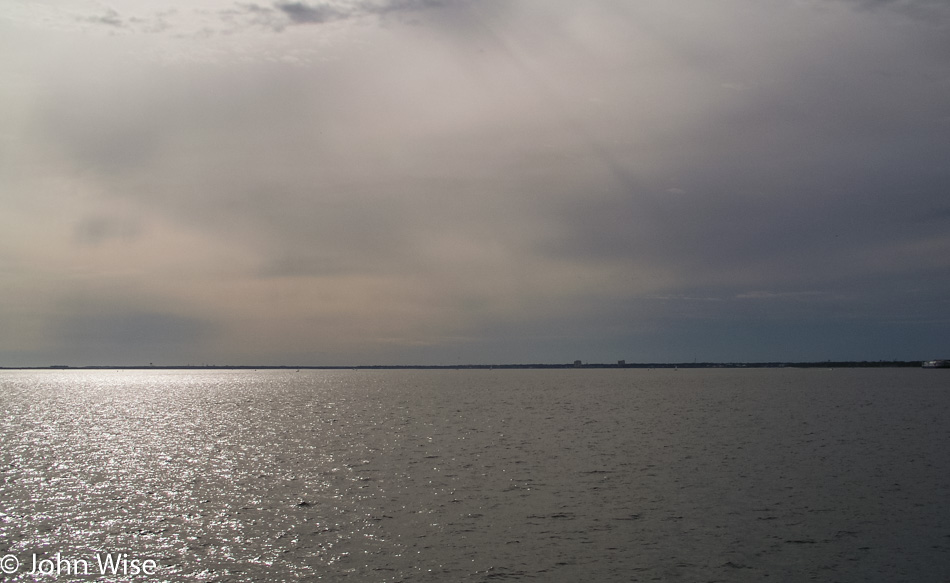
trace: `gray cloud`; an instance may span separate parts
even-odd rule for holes
[[[310,5],[300,2],[293,2],[291,3],[279,3],[275,4],[276,9],[283,13],[295,24],[304,24],[321,23],[346,17],[355,13],[352,10],[348,13],[327,4],[322,4]]]
[[[98,25],[127,33],[142,33],[151,34],[164,32],[174,27],[167,20],[176,14],[176,10],[164,10],[144,15],[133,16],[127,13],[122,13],[111,7],[101,13],[88,16],[79,16],[73,18],[80,23]]]
[[[97,245],[111,241],[127,241],[140,235],[140,227],[133,222],[119,218],[102,215],[94,215],[85,218],[78,222],[75,228],[75,238],[80,244],[91,245]]]
[[[121,18],[120,14],[113,9],[109,8],[104,14],[94,17],[87,18],[86,21],[97,24],[102,24],[108,26],[119,28],[126,26],[126,22]]]
[[[280,361],[282,353],[351,362],[616,359],[906,358],[935,344],[950,288],[946,225],[948,80],[946,37],[935,27],[909,27],[890,9],[818,11],[813,4],[730,0],[725,4],[515,2],[466,4],[426,1],[242,5],[232,13],[233,22],[274,29],[420,11],[424,26],[362,21],[331,47],[302,27],[254,41],[275,54],[286,43],[320,57],[292,63],[236,58],[211,65],[153,64],[111,53],[78,52],[35,80],[43,95],[30,104],[19,168],[45,168],[43,174],[8,170],[12,192],[40,192],[75,218],[32,242],[23,264],[54,266],[32,275],[43,289],[69,288],[95,296],[108,286],[121,314],[95,309],[89,319],[62,318],[71,335],[103,338],[102,355],[122,341],[156,350],[177,340],[213,358]],[[40,223],[23,194],[8,214]],[[79,267],[67,284],[55,258]],[[896,349],[887,336],[918,339]]]
[[[862,9],[869,10],[889,10],[915,18],[934,22],[934,18],[942,22],[938,23],[944,25],[950,17],[950,7],[947,3],[940,0],[844,0]]]
[[[288,26],[321,24],[368,16],[384,16],[401,13],[409,13],[436,8],[441,8],[468,3],[474,0],[364,0],[366,1],[334,2],[276,2],[268,6],[253,4],[241,4],[238,8],[226,10],[223,14],[229,19],[240,17],[242,12],[251,17],[252,22],[281,32]]]
[[[57,328],[56,346],[52,349],[56,355],[58,362],[69,364],[96,363],[121,365],[132,364],[175,364],[185,362],[200,364],[192,361],[197,349],[210,330],[208,323],[197,319],[156,312],[127,311],[122,309],[100,307],[96,310],[86,303],[86,312],[68,317],[60,322]]]

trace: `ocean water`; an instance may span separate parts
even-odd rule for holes
[[[326,581],[413,582],[530,580],[543,581],[735,581],[950,582],[950,371],[905,369],[623,370],[249,371],[0,371],[0,564],[8,581]]]

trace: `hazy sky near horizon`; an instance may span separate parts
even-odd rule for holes
[[[426,364],[591,361],[905,359],[950,358],[950,3],[932,0],[343,0],[317,2],[0,0],[0,365],[91,364]]]

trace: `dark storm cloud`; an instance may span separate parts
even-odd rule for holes
[[[835,274],[893,268],[882,247],[905,244],[908,248],[942,236],[937,228],[922,230],[913,221],[921,213],[939,212],[950,177],[938,158],[950,145],[941,100],[947,97],[945,58],[935,53],[909,60],[907,46],[863,39],[849,41],[851,50],[826,53],[805,48],[794,66],[785,67],[779,75],[758,71],[762,81],[738,90],[729,106],[690,129],[688,139],[678,140],[660,156],[669,162],[666,183],[628,166],[637,179],[602,200],[576,200],[563,210],[562,222],[573,235],[557,242],[562,253],[580,253],[585,257],[641,255],[692,270],[694,277],[738,281],[748,278],[833,280]],[[936,37],[932,32],[920,39],[920,48],[927,47]],[[880,75],[880,66],[897,75]]]

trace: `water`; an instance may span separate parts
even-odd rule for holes
[[[950,581],[950,375],[943,371],[893,369],[623,370],[299,371],[0,371],[0,555],[13,555],[20,564],[7,580],[214,581],[713,581]],[[138,561],[155,560],[153,575],[99,577],[98,557],[119,551]],[[50,571],[54,559],[87,560],[89,576]],[[34,555],[40,561],[46,575],[29,575]]]

